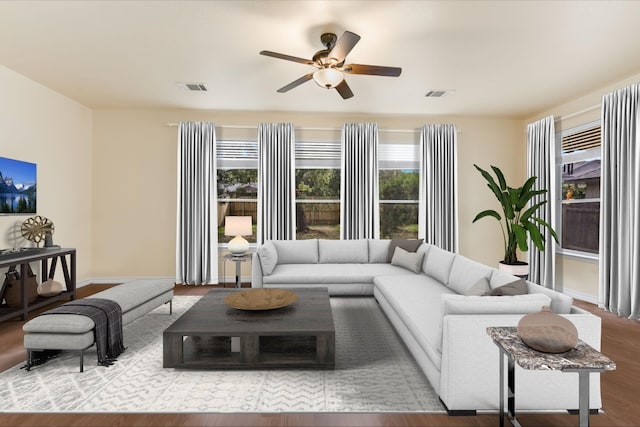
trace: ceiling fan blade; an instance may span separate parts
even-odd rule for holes
[[[272,58],[282,59],[286,60],[305,64],[310,65],[316,65],[314,61],[307,59],[292,56],[270,51],[261,51],[260,54],[265,56],[274,57]]]
[[[361,37],[353,32],[345,31],[343,35],[339,38],[335,45],[328,54],[328,58],[334,58],[339,64],[343,61],[356,44],[357,44]]]
[[[372,65],[352,64],[348,64],[341,69],[346,73],[353,74],[376,75],[383,76],[398,77],[401,73],[402,69],[397,67],[376,66]]]
[[[342,82],[335,87],[335,88],[342,97],[343,99],[347,99],[353,97],[354,95],[347,83],[346,80],[342,80]]]
[[[281,88],[277,90],[277,92],[282,93],[286,92],[312,79],[313,77],[313,73],[309,73]]]

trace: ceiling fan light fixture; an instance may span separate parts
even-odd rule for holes
[[[340,71],[334,68],[327,68],[329,67],[319,69],[313,73],[313,78],[316,83],[320,86],[329,89],[334,88],[340,84],[344,79],[344,74]]]

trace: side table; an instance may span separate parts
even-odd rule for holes
[[[235,262],[235,288],[241,288],[241,265],[243,262],[250,261],[252,258],[253,253],[248,252],[241,255],[235,255],[231,253],[225,254],[222,258],[223,262],[230,261]],[[223,275],[226,279],[226,265],[223,269]]]
[[[498,347],[500,351],[500,405],[499,409],[500,427],[504,427],[504,355],[508,360],[507,379],[509,391],[508,398],[508,416],[512,424],[519,427],[520,425],[515,416],[515,362],[524,369],[535,370],[558,370],[564,372],[577,372],[579,376],[579,427],[589,427],[589,377],[591,372],[602,372],[617,369],[614,362],[584,342],[579,340],[575,348],[567,352],[557,354],[540,352],[529,347],[518,336],[517,327],[487,327],[487,333]]]

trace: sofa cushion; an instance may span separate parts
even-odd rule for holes
[[[408,252],[400,247],[396,247],[394,255],[392,259],[391,264],[405,268],[416,273],[420,273],[424,253],[418,253]]]
[[[391,262],[392,259],[395,252],[395,247],[400,247],[409,252],[416,252],[422,243],[424,239],[403,239],[395,238],[391,240],[388,249],[387,262]]]
[[[453,295],[442,295],[442,316],[450,314],[526,314],[540,311],[542,307],[550,304],[550,298],[543,294],[525,294],[527,295],[504,296],[475,296]]]
[[[441,322],[441,299],[443,295],[453,294],[453,291],[429,276],[412,274],[407,277],[397,277],[391,276],[374,278],[375,288],[386,300],[434,364],[438,369],[441,365],[441,343],[442,339]]]
[[[390,241],[389,239],[368,239],[369,263],[383,263],[387,262],[389,249]]]
[[[308,240],[273,240],[273,243],[277,250],[278,264],[317,264],[319,259],[318,248],[318,239],[310,239]]]
[[[94,320],[86,316],[71,314],[56,314],[54,315],[40,315],[30,320],[23,325],[23,331],[30,333],[39,333],[82,334],[93,330],[95,326]]]
[[[318,239],[319,263],[369,263],[369,258],[368,249],[369,245],[366,239],[350,240],[336,240]]]
[[[504,296],[523,295],[528,293],[528,288],[525,280],[521,278],[496,288],[492,289],[483,295],[492,296]]]
[[[257,251],[260,262],[262,269],[263,275],[270,275],[275,267],[278,263],[278,256],[277,251],[272,241],[267,241]]]
[[[262,277],[264,285],[283,284],[328,284],[351,283],[372,283],[375,276],[397,275],[413,275],[415,274],[404,268],[385,263],[383,264],[278,264],[271,275]]]
[[[512,282],[518,279],[518,277],[504,271],[494,268],[491,275],[490,282],[491,289],[499,287]]]
[[[485,276],[478,281],[463,294],[469,296],[481,296],[490,291],[491,289],[489,283],[489,281]]]
[[[427,259],[429,253],[431,248],[434,245],[432,245],[428,243],[424,243],[418,248],[417,253],[422,253],[424,254],[423,258],[422,267],[422,272],[426,271]]]
[[[118,303],[121,307],[123,314],[156,297],[166,293],[174,288],[174,281],[171,279],[137,279],[126,282],[126,286],[114,286],[110,288],[93,295],[92,298],[110,299]]]
[[[467,295],[470,288],[476,284],[480,279],[487,278],[487,279],[491,276],[492,270],[490,267],[467,258],[461,255],[456,255],[451,267],[451,271],[446,285],[458,294]]]
[[[426,263],[423,267],[427,266],[424,271],[427,275],[437,280],[442,284],[447,285],[450,274],[452,264],[456,255],[452,252],[446,251],[436,246],[432,246],[429,250]]]

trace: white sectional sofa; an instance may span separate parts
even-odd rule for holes
[[[486,332],[487,326],[515,326],[524,314],[540,311],[542,306],[550,305],[553,311],[571,320],[578,330],[580,339],[600,350],[601,322],[599,317],[572,305],[572,298],[560,293],[529,282],[521,284],[529,293],[515,296],[480,296],[485,290],[496,290],[519,279],[514,276],[428,244],[421,244],[413,254],[394,248],[396,241],[384,240],[346,240],[342,241],[315,239],[294,241],[270,241],[261,246],[252,259],[252,287],[275,287],[280,288],[322,286],[328,288],[330,295],[370,295],[374,296],[451,414],[471,414],[483,410],[496,411],[499,406],[499,351]],[[574,410],[578,408],[578,378],[576,374],[553,371],[529,371],[516,367],[517,410]],[[601,409],[599,374],[591,374],[590,409]]]

